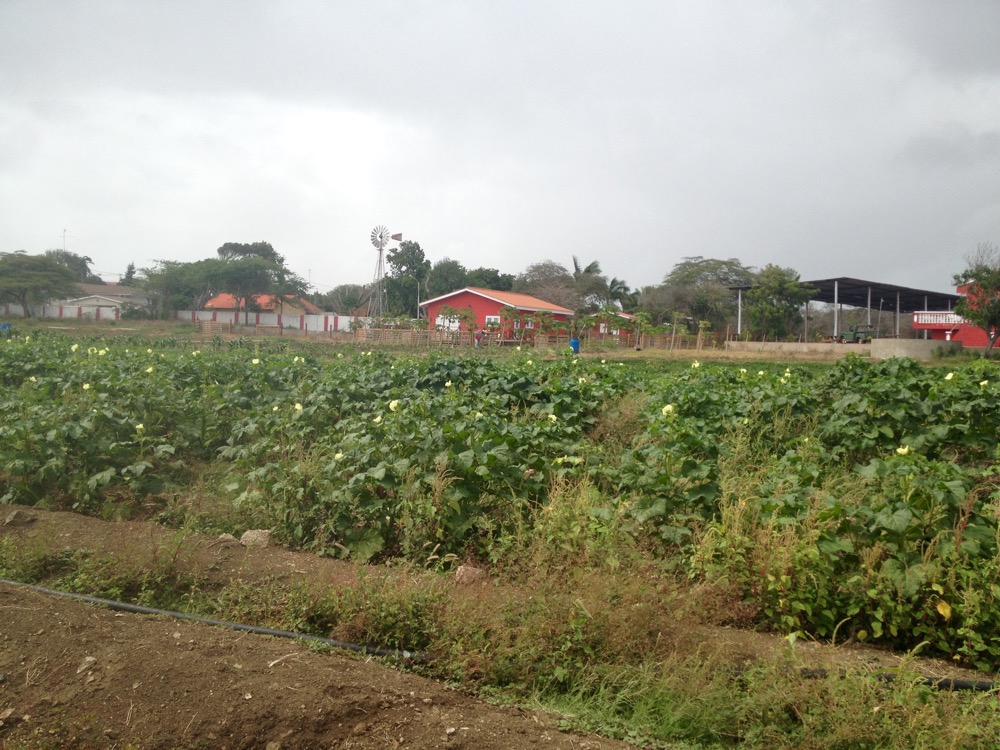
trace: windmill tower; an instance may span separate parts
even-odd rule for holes
[[[376,268],[368,308],[368,319],[375,321],[375,326],[379,328],[382,315],[386,312],[386,291],[384,283],[384,249],[390,238],[387,228],[383,225],[379,225],[372,230],[371,241],[378,253]]]

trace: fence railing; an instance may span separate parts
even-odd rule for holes
[[[914,326],[938,327],[955,327],[961,325],[966,322],[962,316],[950,311],[918,311],[913,313],[913,322]]]

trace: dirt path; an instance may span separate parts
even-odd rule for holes
[[[625,748],[623,743],[562,733],[556,730],[557,716],[495,707],[438,683],[345,652],[312,650],[301,641],[267,637],[162,617],[123,613],[38,593],[24,587],[0,583],[0,747],[4,750],[98,748],[145,750],[188,748],[287,750],[298,748],[468,748],[501,750],[540,746],[558,748]],[[276,548],[250,549],[203,535],[183,534],[146,522],[112,523],[73,514],[19,508],[26,522],[0,526],[0,540],[21,549],[89,549],[99,554],[112,553],[138,567],[169,566],[210,580],[275,580],[326,586],[347,585],[357,580],[357,567],[347,563]],[[731,664],[776,658],[790,648],[782,637],[690,622],[686,632],[691,652],[723,654]],[[866,647],[831,647],[801,642],[795,646],[801,664],[858,671],[894,667],[901,656]],[[916,659],[909,665],[927,675],[974,679],[984,677],[939,660]],[[453,597],[476,596],[476,587],[454,584]],[[2,513],[4,519],[15,509],[8,505]]]
[[[555,748],[618,748],[623,744],[563,734],[554,729],[551,717],[490,706],[432,681],[338,653],[315,653],[299,642],[240,633],[200,624],[111,611],[0,584],[0,703],[0,746],[30,748],[211,748],[285,750],[297,748],[494,748],[501,750],[542,745]]]

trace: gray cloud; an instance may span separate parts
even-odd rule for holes
[[[89,255],[109,274],[159,258],[198,259],[227,241],[271,240],[299,272],[324,285],[369,280],[375,263],[366,239],[372,225],[385,223],[419,241],[433,261],[446,256],[515,273],[537,259],[582,256],[635,285],[655,283],[684,255],[735,257],[759,266],[773,261],[813,278],[858,273],[859,266],[878,279],[946,290],[964,255],[980,241],[1000,239],[996,124],[1000,87],[995,3],[912,3],[816,4],[793,2],[402,2],[12,2],[0,6],[0,249],[36,252],[58,245],[67,227],[72,248]]]

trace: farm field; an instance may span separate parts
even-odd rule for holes
[[[461,699],[462,710],[513,728],[521,719],[442,687],[556,711],[557,719],[528,718],[525,727],[589,733],[564,741],[602,743],[593,733],[649,747],[907,747],[919,735],[925,747],[989,747],[996,732],[990,693],[937,691],[920,677],[989,680],[1000,664],[997,630],[997,415],[1000,382],[995,365],[975,361],[934,368],[899,359],[874,365],[851,356],[835,364],[620,360],[523,350],[490,357],[372,352],[298,342],[141,337],[81,338],[37,332],[0,347],[0,499],[35,520],[0,530],[0,578],[422,655],[408,670],[441,682],[422,682],[431,706]],[[231,747],[390,746],[509,746],[498,728],[471,740],[432,721],[410,735],[394,729],[427,720],[362,701],[363,709],[384,718],[352,733],[313,721],[310,733],[267,734],[295,717],[274,698],[261,711],[233,702]],[[30,682],[30,646],[44,641],[34,625],[5,635],[1,710],[40,717],[0,726],[0,737],[28,748],[48,731],[54,747],[87,747],[111,716],[80,687],[67,702],[40,687],[32,710],[16,706],[11,680]],[[83,645],[98,643],[85,621],[130,643],[117,624],[134,620],[136,637],[153,638],[146,617],[108,614],[6,585],[0,589],[7,610],[65,622]],[[120,747],[196,747],[221,731],[189,717],[198,732],[153,736],[139,721],[111,728]],[[416,679],[369,663],[269,640],[256,648],[297,654],[293,661],[373,670],[359,682]],[[206,665],[259,636],[151,621],[208,648]],[[196,677],[186,664],[161,703],[177,713],[233,679]],[[246,550],[216,537],[265,528],[284,549]],[[60,641],[44,658],[84,657]],[[329,695],[316,679],[301,689]],[[476,580],[455,579],[459,565]],[[266,694],[267,669],[255,676]]]

